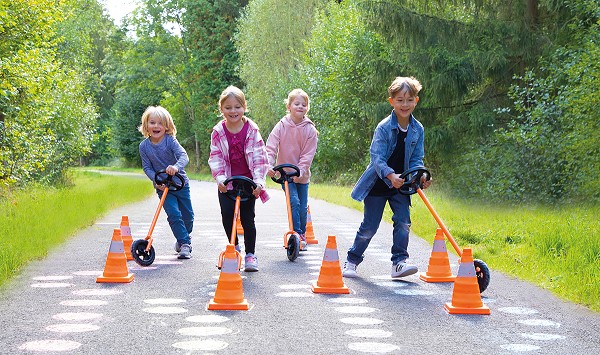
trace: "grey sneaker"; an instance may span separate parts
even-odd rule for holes
[[[344,264],[342,273],[343,277],[351,278],[355,278],[359,276],[358,275],[356,271],[357,265],[352,263],[348,261],[347,260]]]
[[[300,251],[307,251],[307,243],[305,234],[299,234],[300,244]]]
[[[181,242],[180,244],[177,240],[174,246],[175,252],[178,253],[181,251]]]
[[[418,272],[418,268],[415,266],[407,263],[403,261],[397,264],[392,265],[391,274],[391,278],[396,278],[408,276],[414,274]]]
[[[253,254],[251,253],[247,253],[245,257],[245,267],[244,271],[249,272],[254,272],[258,271],[258,264],[257,257]]]
[[[182,244],[180,250],[179,254],[178,259],[190,259],[192,256],[191,257],[192,247],[188,244]]]

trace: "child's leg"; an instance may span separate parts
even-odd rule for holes
[[[305,231],[301,228],[300,217],[300,204],[298,188],[298,184],[292,182],[288,183],[288,187],[290,198],[291,211],[293,226],[293,230],[302,235]]]
[[[255,204],[256,200],[252,195],[247,201],[241,202],[240,207],[240,211],[241,215],[240,218],[242,226],[244,230],[244,242],[245,250],[246,254],[250,253],[255,254],[256,233],[255,220]]]
[[[304,234],[306,231],[307,218],[308,202],[308,190],[309,184],[296,184],[299,202],[299,221],[301,233]]]
[[[376,233],[381,221],[383,212],[388,198],[384,196],[367,196],[364,201],[364,213],[363,220],[358,230],[353,244],[348,252],[347,260],[356,265],[360,264],[364,258],[364,252],[367,248],[372,238]]]
[[[404,195],[399,193],[389,198],[389,202],[393,213],[392,219],[393,223],[393,237],[392,256],[391,260],[394,265],[407,259],[409,255],[407,250],[409,241],[409,232],[411,223],[410,216],[410,196]]]
[[[190,238],[182,218],[182,214],[179,208],[178,197],[177,199],[176,193],[180,191],[170,191],[167,195],[163,204],[163,208],[167,215],[167,220],[174,235],[177,240],[181,245],[186,244],[190,244],[191,242]],[[158,196],[162,198],[163,191],[158,191]]]
[[[224,228],[227,237],[228,243],[230,240],[231,234],[233,226],[233,219],[234,215],[235,201],[231,200],[225,193],[217,192],[218,194],[219,203],[221,208],[222,224]],[[238,245],[237,235],[234,242],[234,245]],[[246,231],[243,232],[246,233]]]
[[[186,185],[183,189],[177,192],[176,196],[178,197],[179,207],[182,215],[182,219],[186,228],[188,234],[191,234],[193,230],[194,215],[194,211],[193,211],[190,193],[189,185]]]

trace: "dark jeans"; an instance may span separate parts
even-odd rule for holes
[[[392,219],[393,223],[393,244],[391,250],[392,255],[391,260],[394,265],[410,257],[407,250],[409,239],[410,221],[410,196],[397,193],[391,196],[367,196],[364,201],[364,215],[363,220],[358,230],[353,244],[348,252],[347,259],[350,262],[357,265],[363,261],[364,257],[364,253],[373,237],[377,231],[380,224],[386,203],[390,203],[389,204],[393,213]]]
[[[163,208],[167,215],[167,220],[176,239],[181,244],[191,244],[190,234],[193,230],[194,214],[191,201],[189,184],[186,184],[180,191],[169,191],[163,204]],[[162,190],[156,190],[159,198],[162,198],[163,192]]]
[[[240,218],[242,226],[244,230],[244,242],[246,254],[251,253],[255,253],[256,236],[255,217],[255,204],[256,198],[252,196],[247,200],[240,203]],[[235,201],[230,198],[224,193],[218,192],[218,196],[221,209],[222,223],[227,236],[227,240],[230,241],[232,229],[236,227],[233,220],[234,216]],[[236,236],[234,244],[238,245],[239,243]]]
[[[294,231],[300,234],[304,234],[306,231],[307,218],[308,198],[308,190],[309,184],[301,184],[290,182],[292,183],[288,183],[288,187],[290,198],[291,211]],[[281,188],[285,190],[285,186],[283,183]]]

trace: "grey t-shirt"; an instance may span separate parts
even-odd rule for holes
[[[157,144],[152,143],[149,138],[144,139],[139,146],[139,151],[142,162],[142,167],[146,175],[154,182],[155,176],[158,171],[165,170],[169,165],[173,165],[179,169],[179,174],[183,177],[186,184],[187,184],[189,180],[185,172],[184,167],[189,163],[189,158],[186,151],[173,135],[166,134],[162,140]]]

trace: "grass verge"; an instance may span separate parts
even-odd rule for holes
[[[17,192],[0,199],[0,250],[0,285],[2,285],[31,260],[44,258],[50,250],[68,239],[78,230],[94,223],[97,218],[112,209],[151,196],[153,186],[144,179],[104,175],[76,170],[74,174],[74,186],[67,188],[57,188],[39,187]]]
[[[484,261],[491,268],[533,283],[552,292],[562,298],[585,306],[600,313],[600,223],[598,219],[600,206],[570,206],[566,207],[503,205],[453,199],[433,187],[425,191],[428,199],[460,247],[472,247],[475,257]],[[438,226],[433,217],[419,196],[413,194],[411,215],[413,232],[432,243]],[[311,197],[363,211],[362,204],[350,199],[351,188],[311,184],[310,191]],[[391,211],[387,208],[384,218],[391,223]],[[448,244],[448,250],[454,252],[452,246]],[[490,288],[494,287],[492,278]]]

